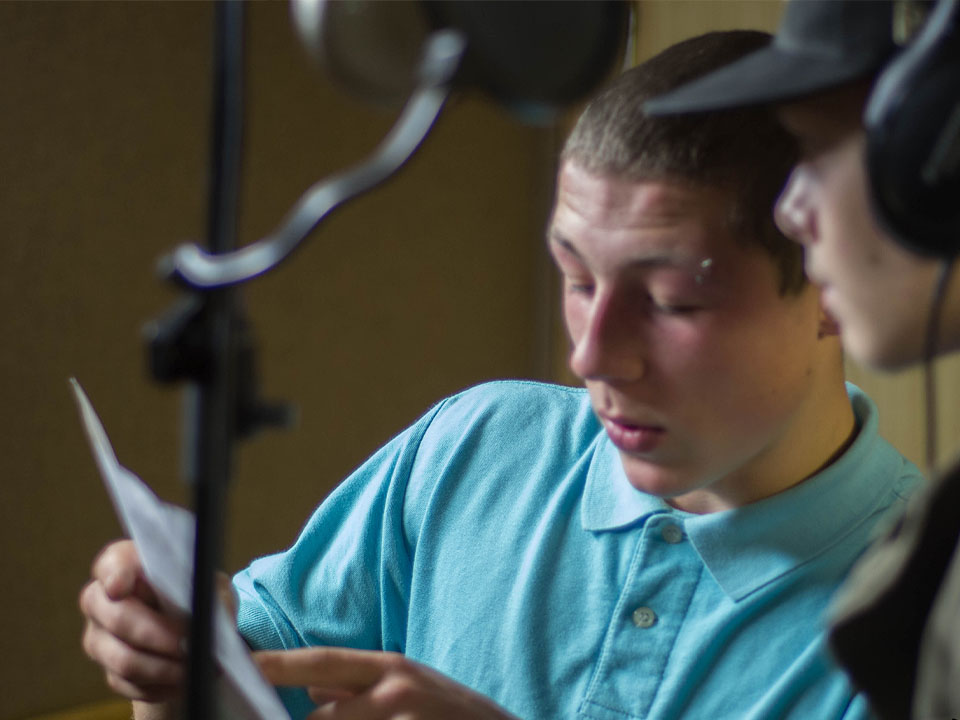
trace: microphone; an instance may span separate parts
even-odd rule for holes
[[[629,22],[629,4],[623,0],[427,0],[388,3],[381,0],[291,0],[291,15],[296,31],[311,55],[347,90],[375,104],[394,106],[406,100],[418,85],[417,68],[426,38],[438,30],[455,30],[463,36],[466,50],[452,83],[455,88],[479,90],[514,112],[522,121],[538,124],[548,123],[567,106],[583,99],[610,75],[625,52]]]

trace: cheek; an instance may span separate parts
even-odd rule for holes
[[[790,351],[785,351],[782,335],[777,339],[760,336],[744,339],[744,343],[731,351],[730,347],[724,348],[725,352],[717,352],[701,395],[702,403],[708,408],[715,426],[725,428],[724,435],[734,437],[737,444],[751,438],[766,437],[777,430],[805,397],[810,387],[813,365],[806,345],[792,344]]]
[[[870,208],[858,208],[851,205],[837,208],[834,221],[823,245],[819,262],[835,292],[848,296],[854,296],[882,294],[888,297],[890,288],[885,287],[890,279],[887,275],[891,267],[890,258],[885,251],[877,229],[868,213]]]
[[[714,321],[707,319],[697,322],[667,319],[651,323],[645,335],[646,356],[663,379],[672,379],[676,385],[712,385],[718,376],[719,368],[725,367],[735,353],[725,334]]]
[[[824,240],[838,258],[862,256],[866,241],[870,240],[877,232],[867,190],[867,180],[859,154],[850,149],[845,154],[835,171],[828,175],[822,185],[820,195],[823,208]]]
[[[788,311],[773,312],[769,307],[778,300],[774,298],[757,299],[753,307],[740,306],[725,322],[705,330],[683,346],[704,394],[719,400],[714,404],[727,404],[730,408],[754,405],[763,406],[772,395],[807,376],[810,370],[820,312],[815,293],[811,295],[811,300]]]
[[[562,305],[565,325],[569,339],[575,344],[582,334],[586,325],[589,309],[584,299],[578,296],[569,293],[565,291],[562,300]]]

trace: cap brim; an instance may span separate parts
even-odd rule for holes
[[[797,99],[812,93],[832,88],[868,75],[882,64],[883,58],[860,57],[850,58],[829,57],[822,54],[804,54],[785,51],[775,45],[770,45],[729,65],[690,82],[645,103],[644,110],[648,115],[666,115],[729,109]]]

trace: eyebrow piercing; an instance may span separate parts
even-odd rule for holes
[[[702,286],[706,275],[708,275],[713,265],[713,258],[705,258],[699,262],[699,270],[695,276],[695,283]]]

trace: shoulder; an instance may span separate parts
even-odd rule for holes
[[[587,392],[582,389],[531,381],[509,380],[490,382],[469,388],[438,403],[429,414],[429,422],[423,425],[418,450],[420,459],[466,452],[482,455],[493,453],[501,456],[529,452],[531,447],[547,449],[565,447],[576,453],[580,443],[591,441],[598,429]]]
[[[553,420],[568,422],[588,420],[592,414],[588,393],[584,389],[525,380],[499,380],[473,386],[442,401],[436,408],[433,424],[440,424],[465,422],[471,425],[480,422],[501,422],[515,427],[536,417],[541,423]]]
[[[502,492],[503,487],[516,487],[520,481],[529,493],[546,492],[591,454],[601,428],[593,412],[587,392],[581,389],[528,381],[497,381],[475,386],[446,399],[434,407],[416,440],[416,455],[409,468],[405,505],[421,510],[439,497],[468,496],[474,499]]]

